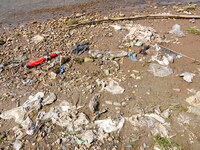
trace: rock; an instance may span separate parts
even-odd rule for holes
[[[105,75],[109,75],[110,74],[110,70],[108,69],[104,69],[103,71]]]
[[[99,99],[101,95],[98,93],[96,94],[95,94],[92,98],[89,103],[89,108],[92,113],[96,113],[94,112],[98,111],[98,103],[99,105],[98,99]]]
[[[105,81],[101,81],[102,85],[102,90],[104,90],[104,89],[109,92],[113,94],[121,94],[125,91],[120,85],[119,87],[119,83],[110,78],[109,77],[108,81],[103,82]]]
[[[50,93],[50,95],[42,101],[42,105],[44,105],[42,106],[52,104],[55,100],[56,102],[57,97],[56,94],[52,93]]]
[[[57,74],[53,72],[51,72],[49,73],[50,79],[56,79]]]
[[[187,102],[192,106],[200,108],[200,92],[199,90],[196,94],[187,98],[186,101]]]
[[[13,149],[16,150],[20,150],[22,148],[23,144],[21,141],[17,140],[13,143]]]
[[[85,59],[84,57],[84,62],[93,62],[94,60],[94,59],[87,57]]]
[[[40,35],[35,35],[32,39],[32,41],[36,44],[44,40],[44,37]]]
[[[4,40],[0,40],[0,45],[4,45],[6,42]]]
[[[87,130],[86,132],[81,135],[81,139],[88,142],[86,143],[89,144],[90,144],[94,141],[95,135],[92,130]]]

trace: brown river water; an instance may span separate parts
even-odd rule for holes
[[[148,0],[0,0],[0,25],[19,25],[19,24],[31,22],[36,21],[42,21],[50,19],[56,17],[65,15],[69,15],[71,13],[78,12],[82,11],[83,12],[89,9],[98,10],[104,11],[104,10],[112,8],[113,9],[120,7],[130,7],[131,5],[140,6],[147,4]],[[162,5],[171,5],[192,2],[197,3],[195,2],[200,2],[200,0],[151,0],[155,3],[158,3]]]

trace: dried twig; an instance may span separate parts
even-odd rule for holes
[[[188,56],[184,54],[178,52],[174,50],[167,48],[163,46],[160,46],[160,47],[168,50],[174,53],[189,59],[195,62],[196,62],[200,63],[200,60],[198,60],[194,58]]]
[[[145,19],[149,18],[147,19],[158,19],[169,18],[184,19],[200,19],[200,15],[179,15],[163,14],[152,14],[150,15],[143,15],[128,17],[111,18],[105,19],[96,20],[84,22],[81,22],[77,24],[74,24],[67,27],[76,27],[82,25],[96,24],[99,23],[111,21],[116,21],[131,20]]]

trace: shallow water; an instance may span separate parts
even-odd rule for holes
[[[133,4],[134,2],[134,5],[139,5],[146,4],[148,0],[7,0],[0,0],[0,23],[3,24],[9,24],[20,23],[24,22],[28,20],[41,20],[45,18],[49,18],[53,17],[51,15],[46,13],[44,10],[51,8],[55,9],[56,8],[66,7],[74,5],[78,5],[86,3],[94,2],[93,5],[94,9],[96,7],[104,7],[107,3],[104,1],[108,1],[108,5],[111,5],[115,3],[115,7],[119,2],[119,6],[124,5],[122,6],[127,6]],[[165,5],[173,3],[195,2],[200,2],[200,0],[152,0],[153,2],[165,4]],[[30,12],[35,11],[37,10],[43,10],[43,14],[36,16],[31,14]],[[95,1],[97,4],[97,1],[99,2],[98,3],[103,2],[105,3],[104,4],[105,5],[99,5],[95,6]],[[68,13],[73,10],[73,8],[70,10],[63,10]],[[59,10],[52,10],[51,13],[53,12],[54,13]]]

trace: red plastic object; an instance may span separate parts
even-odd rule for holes
[[[61,53],[64,53],[62,51],[60,52],[55,52],[51,54],[48,56],[41,57],[41,58],[35,61],[30,61],[30,63],[26,66],[29,68],[31,68],[38,65],[43,63],[44,62],[49,58],[47,57],[52,58],[53,58],[57,56]]]

